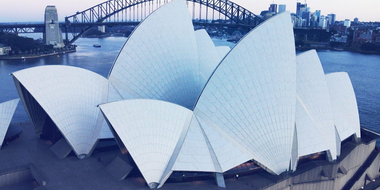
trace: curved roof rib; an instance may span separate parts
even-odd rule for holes
[[[193,26],[191,20],[185,1],[173,1],[159,8],[145,19],[135,30],[125,44],[114,64],[109,76],[109,79],[125,100],[126,99],[135,98],[163,100],[181,105],[189,109],[193,109],[202,87],[199,82],[199,67],[196,43]]]
[[[218,52],[213,42],[207,33],[206,30],[203,29],[195,31],[195,35],[197,44],[198,56],[200,68],[200,72],[202,85],[202,88],[208,80],[211,75],[221,60]]]
[[[334,119],[334,123],[338,131],[340,137],[342,141],[354,134],[359,138],[361,137],[360,130],[360,125],[359,114],[356,99],[355,93],[350,79],[346,72],[340,72],[336,73],[331,73],[326,75],[326,79],[329,89]]]
[[[337,150],[336,137],[330,97],[325,75],[321,63],[315,50],[311,50],[297,56],[297,97],[296,120],[298,143],[299,151],[298,149],[299,156],[303,156],[324,151],[329,151],[329,158],[335,160],[337,156]]]
[[[224,57],[230,52],[231,48],[227,46],[217,46],[216,48],[218,52],[219,59],[220,61],[223,60]]]
[[[139,99],[127,100],[104,104],[99,106],[114,134],[117,138],[121,140],[122,146],[126,147],[142,174],[146,181],[150,187],[155,187],[159,184],[164,173],[170,163],[169,162],[172,157],[178,155],[178,153],[173,154],[173,152],[178,152],[182,145],[189,127],[193,114],[191,110],[178,105],[167,102],[157,100]]]
[[[26,69],[13,73],[17,89],[29,116],[34,123],[35,127],[38,121],[34,120],[32,116],[35,110],[27,104],[25,104],[25,99],[31,99],[26,96],[32,96],[52,120],[70,145],[78,157],[82,158],[91,153],[93,147],[97,141],[103,124],[105,123],[97,105],[107,101],[108,84],[107,79],[93,72],[84,69],[68,66],[61,66],[55,65],[53,66],[43,66]],[[29,93],[22,93],[26,91]]]
[[[0,104],[0,149],[1,147],[8,129],[10,123],[15,111],[17,106],[19,102],[19,99],[16,99],[1,103]]]
[[[290,13],[282,13],[270,19],[250,32],[233,48],[216,69],[206,85],[193,112],[203,121],[203,125],[213,126],[225,139],[236,144],[240,152],[255,160],[271,173],[279,174],[288,170],[291,157],[295,119],[296,75],[295,52]],[[222,153],[224,149],[220,147],[225,145],[210,141],[223,171],[227,171],[233,167],[248,160],[236,158],[230,152]]]

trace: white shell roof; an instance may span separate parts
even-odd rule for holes
[[[187,132],[186,137],[173,167],[172,170],[181,171],[192,171],[215,172],[222,172],[220,168],[219,164],[215,158],[213,160],[213,155],[216,155],[212,151],[214,150],[210,146],[206,135],[195,116],[194,116]]]
[[[321,63],[315,50],[311,50],[297,56],[297,98],[296,121],[298,141],[298,150],[299,156],[302,156],[324,151],[329,150],[333,159],[335,160],[337,155],[337,148],[333,117],[329,92],[324,73]]]
[[[18,102],[19,104],[19,99],[16,99],[1,103],[0,104],[0,149],[1,147],[8,129],[10,123],[16,109]]]
[[[107,100],[107,95],[102,94],[107,90],[107,79],[93,72],[83,69],[75,67],[53,65],[55,66],[45,66],[35,67],[19,71],[12,74],[29,92],[51,118],[78,156],[82,155],[86,155],[90,153],[99,136],[104,120],[97,105]]]
[[[146,18],[135,30],[128,39],[115,62],[111,72],[110,71],[109,79],[120,93],[124,99],[135,98],[163,100],[181,105],[189,109],[193,109],[202,87],[199,82],[199,68],[196,42],[191,18],[189,14],[182,14],[188,11],[185,1],[173,1],[158,9]]]
[[[251,158],[248,159],[254,159],[270,172],[278,174],[284,171],[288,170],[291,156],[295,119],[296,93],[296,76],[295,53],[293,30],[289,13],[282,13],[268,20],[247,34],[227,55],[217,68],[206,85],[194,109],[195,114],[209,126],[216,126],[224,136],[234,140],[239,145],[234,148]],[[225,160],[233,156],[231,152],[217,157],[224,171],[232,165],[220,161]],[[241,160],[233,164],[235,166],[245,161]]]
[[[191,110],[178,105],[167,102],[156,100],[147,100],[137,99],[135,100],[127,100],[105,104],[99,106],[110,125],[118,135],[124,145],[128,150],[148,184],[153,183],[159,183],[172,155],[178,143],[185,139],[180,139],[181,133],[186,133],[191,121],[193,114]]]
[[[218,53],[219,59],[220,61],[230,52],[231,48],[227,46],[217,46],[216,49]]]
[[[337,129],[339,136],[342,141],[354,134],[359,138],[361,137],[360,131],[360,127],[359,114],[356,99],[355,93],[349,77],[347,73],[343,72],[336,73],[331,73],[326,75],[326,79],[329,89],[332,107],[334,118],[334,123]]]
[[[198,56],[200,68],[200,72],[202,84],[202,88],[204,86],[215,69],[220,62],[221,60],[218,52],[213,42],[207,33],[206,30],[203,29],[195,31],[196,43],[197,41]]]

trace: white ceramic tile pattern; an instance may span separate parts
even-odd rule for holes
[[[135,98],[152,99],[163,100],[177,104],[193,110],[196,101],[203,86],[200,85],[197,49],[193,26],[185,1],[173,1],[158,9],[145,19],[135,30],[125,44],[113,66],[109,78],[124,99],[129,99],[131,96]]]
[[[196,43],[197,41],[198,56],[200,68],[200,74],[202,78],[202,86],[203,88],[205,84],[217,66],[220,62],[219,54],[213,42],[207,33],[206,30],[202,29],[200,30],[195,31]]]
[[[294,38],[289,13],[282,13],[268,20],[245,36],[229,53],[220,64],[210,79],[199,99],[194,111],[196,115],[200,114],[209,119],[210,123],[217,126],[238,143],[245,149],[240,151],[250,152],[255,160],[265,166],[268,171],[278,174],[288,169],[290,163],[295,121],[296,89],[296,72]],[[234,155],[230,154],[226,154],[218,158],[222,168],[226,168],[222,161]],[[242,163],[235,163],[237,165]]]
[[[321,63],[315,50],[311,50],[303,53],[297,56],[297,103],[296,120],[299,152],[299,156],[307,155],[328,150],[330,150],[332,159],[336,160],[337,153],[337,149],[335,131],[330,97],[325,75]]]
[[[127,100],[100,105],[101,110],[128,150],[148,184],[151,183],[159,183],[164,171],[165,170],[179,139],[182,130],[189,125],[193,114],[191,110],[178,105],[167,102],[156,100],[148,100],[136,99],[134,100]]]
[[[6,102],[0,103],[0,148],[1,148],[10,123],[16,109],[19,99],[15,99]]]
[[[193,118],[189,128],[185,139],[177,159],[172,170],[179,171],[195,171],[212,172],[216,172],[213,161],[211,157],[210,151],[206,141],[207,140],[197,120]]]
[[[336,127],[339,134],[341,140],[344,140],[353,134],[360,138],[361,137],[360,130],[360,125],[359,114],[356,99],[355,93],[349,77],[347,73],[343,72],[339,72],[337,73],[331,73],[326,75],[326,80],[329,88],[330,96],[332,104],[332,108],[334,117],[334,123]]]
[[[231,48],[227,46],[217,46],[216,48],[218,52],[219,59],[220,61],[230,52]]]
[[[89,154],[98,138],[104,119],[100,117],[98,122],[99,112],[98,104],[102,103],[104,86],[108,84],[107,79],[93,72],[80,68],[68,66],[61,66],[56,65],[52,66],[45,66],[35,67],[19,71],[12,74],[29,92],[52,119],[77,155],[85,155]]]

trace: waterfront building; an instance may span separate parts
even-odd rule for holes
[[[67,142],[79,158],[89,157],[99,139],[114,137],[122,152],[129,155],[151,188],[162,187],[173,172],[213,172],[219,186],[225,186],[222,174],[247,162],[253,162],[272,175],[279,175],[283,173],[296,170],[300,158],[320,153],[326,154],[329,161],[335,161],[340,154],[340,142],[353,135],[360,139],[357,109],[354,92],[347,76],[340,78],[343,74],[335,75],[329,79],[325,76],[318,56],[314,50],[296,56],[294,37],[290,14],[286,12],[272,17],[251,31],[231,49],[224,47],[216,48],[204,30],[194,31],[191,19],[185,1],[172,1],[155,11],[138,26],[125,43],[116,60],[107,78],[83,69],[66,66],[41,66],[18,71],[12,74],[17,89],[26,111],[38,134],[56,137],[56,142],[61,141]],[[344,124],[345,120],[355,120],[348,126]]]
[[[279,6],[278,13],[281,13],[286,11],[286,5],[284,4],[280,4]]]
[[[0,148],[1,148],[4,141],[4,139],[8,130],[10,123],[15,111],[19,101],[19,99],[15,99],[6,102],[0,103]]]
[[[11,50],[11,47],[4,44],[0,43],[0,56],[3,55],[8,55]]]
[[[62,32],[59,26],[58,15],[57,10],[55,6],[50,6],[50,5],[45,8],[44,22],[45,24],[45,30],[43,38],[44,38],[44,43],[47,45],[52,45],[56,48],[60,48],[65,46],[64,45],[62,37]]]

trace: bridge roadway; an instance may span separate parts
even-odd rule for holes
[[[0,32],[9,33],[40,33],[44,32],[44,27],[46,26],[42,23],[0,23]],[[66,26],[71,28],[75,28],[75,27],[79,28],[88,26],[92,27],[93,26],[104,26],[102,25],[109,26],[137,25],[141,22],[139,21],[131,21],[127,22],[105,22],[99,23],[101,22],[87,23],[70,23],[68,26],[64,21],[59,24],[62,31],[62,32],[66,32],[65,31]],[[249,28],[253,27],[251,25],[237,24],[231,24],[227,22],[225,23],[210,23],[195,21],[194,19],[193,23],[194,25],[209,26],[227,26],[232,28],[236,28],[240,27],[245,28]]]

